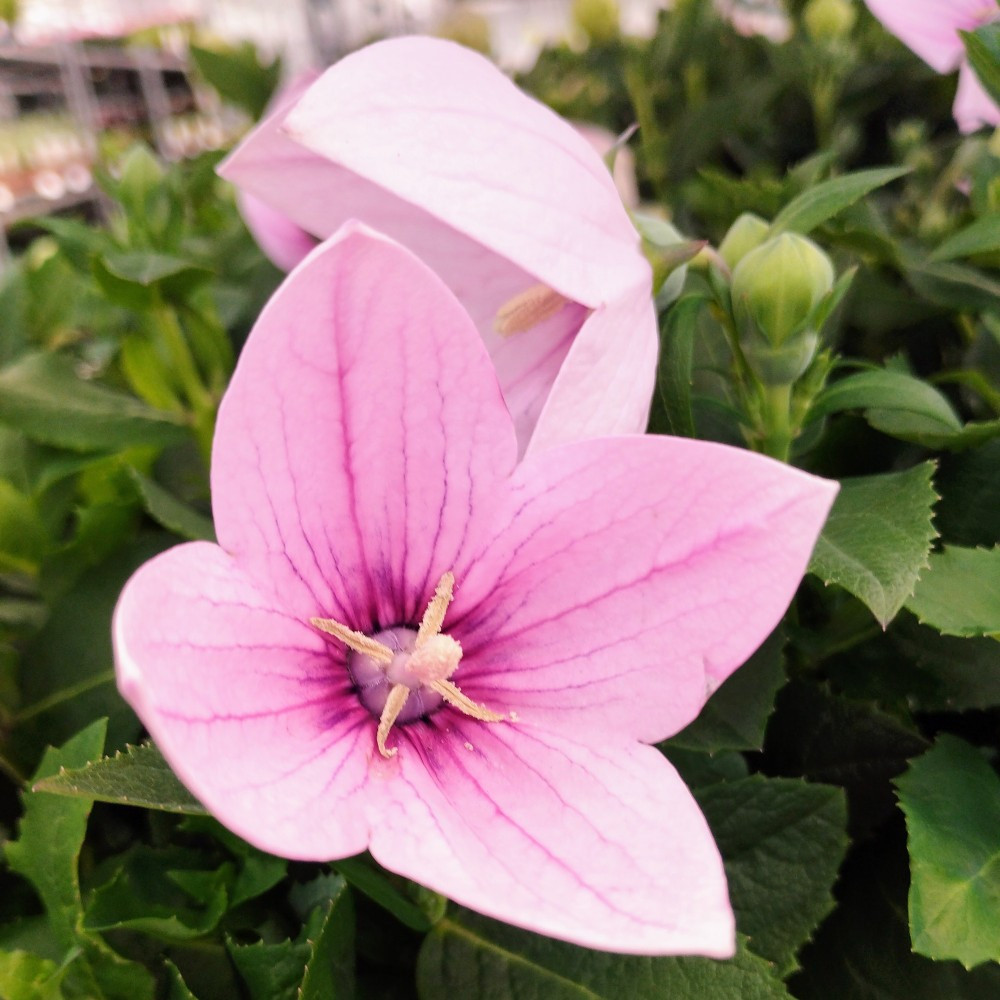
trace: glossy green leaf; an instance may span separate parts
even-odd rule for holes
[[[488,1000],[658,1000],[789,1000],[790,996],[769,963],[751,953],[742,938],[735,959],[723,962],[697,957],[655,958],[619,955],[588,950],[509,927],[461,909],[438,924],[425,939],[416,969],[420,1000],[454,1000],[467,997]]]
[[[769,637],[746,663],[733,674],[714,692],[697,718],[669,741],[672,746],[715,753],[721,750],[758,750],[762,747],[767,720],[772,710],[775,696],[785,679],[783,650],[785,645],[785,636],[778,630]]]
[[[771,236],[788,231],[806,234],[822,223],[832,218],[870,192],[903,176],[910,171],[908,167],[890,167],[860,171],[833,178],[809,188],[797,196],[784,207],[773,220],[771,227]]]
[[[82,379],[77,375],[72,359],[61,355],[39,353],[28,355],[0,373],[0,422],[16,428],[35,440],[71,449],[104,451],[136,445],[164,445],[184,440],[187,432],[177,417],[152,409],[129,395]]]
[[[905,275],[910,285],[921,295],[931,302],[943,307],[963,312],[976,309],[994,310],[1000,307],[1000,281],[985,271],[964,264],[922,258],[911,252],[903,254]]]
[[[902,414],[906,416],[906,424],[913,432],[948,433],[961,431],[962,424],[947,398],[931,385],[906,373],[886,369],[874,371],[865,371],[850,375],[831,384],[818,396],[809,412],[808,419],[813,420],[841,411],[853,409]],[[878,427],[878,415],[874,424]]]
[[[847,847],[845,798],[841,788],[801,781],[756,775],[737,781],[719,782],[696,790],[695,795],[708,820],[725,863],[731,897],[739,931],[746,936],[750,950],[776,964],[782,978],[796,968],[796,954],[834,905],[831,889]]]
[[[58,772],[36,783],[34,791],[142,807],[181,814],[203,815],[207,811],[187,790],[169,767],[159,750],[149,743],[138,747],[129,746],[126,751],[94,761],[81,768],[60,768]]]
[[[199,1000],[185,982],[180,972],[171,961],[165,962],[167,973],[168,989],[166,1000]]]
[[[932,522],[932,510],[937,497],[932,485],[933,463],[927,462],[902,472],[844,480],[811,559],[808,569],[826,583],[842,586],[865,603],[883,626],[888,624],[912,594],[921,570],[927,566],[930,547],[936,534]]]
[[[931,260],[937,261],[950,260],[980,254],[1000,251],[1000,212],[993,212],[979,218],[944,241],[931,255]]]
[[[145,508],[148,514],[164,527],[185,539],[216,541],[212,520],[195,510],[177,498],[154,480],[144,475],[137,470],[131,469],[131,475],[138,488]]]
[[[929,751],[914,761],[908,771],[896,780],[902,810],[906,814],[911,870],[909,917],[914,950],[933,959],[958,959],[967,969],[986,961],[1000,961],[1000,778],[981,754],[964,741],[943,734]]]
[[[24,798],[24,814],[20,821],[17,839],[4,845],[8,864],[32,883],[40,896],[59,946],[67,949],[77,945],[77,932],[82,906],[77,865],[92,804],[88,801],[66,799],[30,792]],[[34,777],[37,781],[56,773],[63,767],[79,768],[100,756],[104,745],[106,721],[102,719],[93,723],[58,749],[48,748]]]
[[[996,23],[991,23],[972,31],[959,31],[965,45],[968,59],[980,81],[995,102],[1000,103],[1000,30]]]
[[[931,554],[929,568],[921,577],[914,593],[906,602],[906,606],[924,623],[947,635],[966,636],[1000,635],[1000,547],[989,549],[972,549],[946,545],[942,552]]]

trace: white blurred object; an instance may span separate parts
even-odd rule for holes
[[[720,16],[729,22],[738,33],[747,36],[761,36],[776,44],[781,44],[790,38],[793,30],[791,20],[781,0],[715,0],[715,6]]]

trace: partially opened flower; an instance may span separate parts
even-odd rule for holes
[[[573,438],[644,430],[654,380],[657,339],[649,266],[604,162],[574,127],[522,92],[482,56],[442,39],[408,37],[378,43],[346,57],[326,72],[291,109],[268,118],[235,151],[219,172],[317,237],[326,238],[348,219],[358,218],[409,247],[442,277],[471,315],[491,355],[523,449],[544,447]]]
[[[237,205],[246,225],[260,248],[276,267],[286,271],[298,264],[316,245],[317,239],[274,207],[249,192],[237,190]],[[264,120],[273,115],[282,115],[317,79],[318,73],[307,69],[281,87],[274,96],[264,115]]]
[[[514,431],[487,354],[470,320],[445,286],[410,251],[353,224],[314,251],[275,294],[248,340],[220,412],[211,473],[218,544],[190,543],[165,552],[136,572],[120,599],[113,624],[119,685],[180,777],[220,821],[262,849],[297,859],[336,859],[368,849],[381,864],[484,913],[581,944],[627,952],[731,954],[735,940],[723,869],[706,823],[680,778],[653,744],[691,722],[713,690],[771,631],[793,595],[836,486],[745,451],[691,440],[631,436],[570,443],[518,462]]]
[[[965,50],[959,31],[972,31],[1000,16],[996,0],[865,0],[868,7],[884,26],[938,73],[948,73],[959,69],[959,81],[953,108],[954,117],[962,132],[972,132],[986,125],[994,126],[1000,124],[1000,109],[985,90],[965,56]]]

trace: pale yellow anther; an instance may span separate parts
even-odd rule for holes
[[[411,691],[406,685],[398,684],[391,688],[381,715],[376,736],[376,740],[379,751],[383,757],[390,758],[398,752],[395,747],[387,749],[386,740],[391,728],[405,705]]]
[[[455,684],[448,680],[439,680],[428,683],[427,687],[439,694],[443,699],[466,715],[481,721],[491,722],[502,721],[508,717],[504,714],[492,711],[468,698]]]
[[[444,573],[438,583],[434,594],[425,611],[418,630],[415,645],[417,650],[430,639],[440,633],[448,606],[453,599],[454,583],[454,576],[450,571]]]
[[[569,302],[567,298],[544,284],[536,284],[513,297],[500,307],[494,319],[493,329],[502,336],[508,336],[531,329],[555,314]]]
[[[387,646],[364,634],[353,630],[332,619],[310,618],[310,624],[322,631],[333,636],[346,644],[350,649],[367,656],[379,662],[387,664],[391,663],[395,655],[394,651]]]

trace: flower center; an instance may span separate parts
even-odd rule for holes
[[[418,630],[398,626],[367,636],[331,619],[311,618],[310,624],[349,646],[348,670],[357,687],[360,701],[379,721],[376,740],[380,753],[387,758],[396,754],[396,748],[386,748],[386,739],[394,723],[404,724],[435,710],[444,702],[473,718],[489,722],[506,719],[505,714],[493,712],[469,699],[450,679],[458,668],[462,655],[461,643],[441,631],[445,613],[453,597],[454,577],[449,571],[443,575],[425,612]]]

